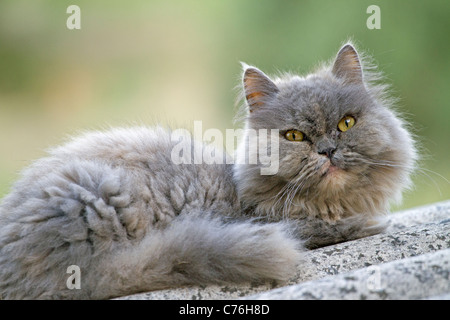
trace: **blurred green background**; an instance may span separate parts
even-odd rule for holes
[[[44,155],[47,148],[65,141],[67,137],[88,130],[120,125],[167,123],[177,126],[192,126],[193,120],[203,120],[203,128],[234,128],[236,86],[240,80],[240,60],[257,66],[269,74],[284,70],[307,74],[320,62],[332,58],[344,40],[352,37],[359,48],[372,55],[400,100],[399,108],[409,119],[422,148],[422,170],[414,176],[415,188],[404,196],[404,204],[393,209],[401,209],[443,200],[450,199],[450,144],[450,1],[361,1],[278,1],[272,0],[180,1],[129,1],[1,0],[0,5],[0,197],[6,194],[22,168]],[[76,3],[81,9],[81,30],[68,30],[66,7]],[[367,7],[374,4],[381,8],[381,30],[370,30],[366,27]]]

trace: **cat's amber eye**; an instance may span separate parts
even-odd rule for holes
[[[346,116],[340,120],[338,124],[338,129],[342,132],[344,132],[348,130],[354,126],[356,122],[355,118],[351,116]]]
[[[304,139],[304,134],[300,131],[292,129],[293,130],[288,130],[284,135],[287,140],[292,141],[303,141]]]

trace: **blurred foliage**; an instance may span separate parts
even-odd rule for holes
[[[139,0],[131,1],[1,0],[0,5],[0,197],[8,192],[19,171],[33,160],[45,154],[45,149],[61,142],[67,137],[82,131],[116,125],[168,123],[178,126],[191,126],[194,120],[203,120],[203,128],[218,128],[222,130],[233,127],[234,104],[240,75],[240,60],[255,65],[270,74],[282,69],[306,74],[320,62],[332,58],[345,40],[352,38],[358,46],[374,58],[400,100],[399,109],[407,116],[421,145],[422,169],[414,178],[415,188],[407,194],[400,209],[450,198],[450,147],[450,66],[448,33],[450,29],[450,4],[449,0],[419,1],[399,0],[395,1],[333,0],[307,1],[243,0],[211,1],[163,1]],[[75,3],[81,7],[81,30],[68,30],[66,7]],[[381,30],[368,30],[366,8],[373,3],[381,8]]]

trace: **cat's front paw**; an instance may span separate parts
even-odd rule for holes
[[[388,226],[389,222],[384,216],[372,217],[362,217],[356,216],[342,219],[338,221],[337,226],[339,230],[343,235],[345,237],[345,241],[353,240],[370,236],[378,234],[384,232]]]
[[[389,224],[388,220],[382,216],[378,217],[370,217],[363,215],[356,215],[350,217],[344,218],[331,222],[320,219],[306,219],[301,221],[298,228],[301,238],[305,239],[305,246],[310,249],[316,248],[343,242],[371,236],[385,231]]]

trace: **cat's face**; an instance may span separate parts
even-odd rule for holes
[[[329,202],[331,206],[342,197],[354,198],[355,207],[359,207],[356,202],[358,197],[368,197],[372,203],[383,202],[387,196],[395,196],[407,182],[409,172],[415,157],[411,138],[399,118],[371,93],[364,80],[358,55],[352,46],[347,45],[340,50],[331,70],[317,73],[304,78],[290,75],[273,81],[256,68],[246,68],[244,76],[244,85],[249,111],[246,128],[257,129],[279,129],[279,170],[273,177],[266,177],[263,183],[274,184],[279,187],[273,189],[282,194],[284,189],[289,202],[296,198],[313,199],[324,202]],[[261,181],[256,177],[252,177],[246,172],[249,181]]]

